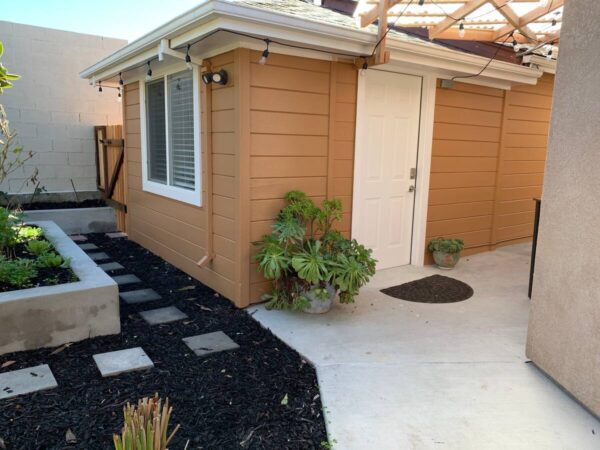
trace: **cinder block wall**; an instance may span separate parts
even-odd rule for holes
[[[0,185],[0,190],[11,193],[25,193],[33,191],[34,186],[22,187],[23,181],[35,165],[39,170],[41,185],[49,192],[72,192],[71,178],[78,192],[96,190],[95,148],[93,137],[93,125],[122,124],[121,104],[117,102],[117,92],[113,89],[106,89],[101,94],[78,75],[80,71],[125,45],[128,41],[0,21],[0,39],[6,48],[2,60],[10,72],[19,74],[22,78],[0,96],[0,104],[4,105],[12,128],[18,132],[18,139],[25,149],[36,153],[35,157],[27,163],[27,167],[11,175],[8,181]]]

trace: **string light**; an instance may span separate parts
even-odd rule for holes
[[[151,64],[149,60],[147,63],[148,69],[146,75],[146,81],[148,82],[152,80],[152,73]]]
[[[118,91],[117,101],[120,102],[118,103],[122,102],[122,98],[121,89],[119,86]]]
[[[124,85],[124,81],[122,77],[122,72],[119,72],[119,85],[122,86]]]
[[[192,70],[193,68],[192,62],[189,53],[191,45],[189,44],[188,43],[185,59],[186,65],[189,70]]]
[[[267,61],[269,54],[269,45],[271,42],[271,40],[269,39],[264,39],[266,46],[265,50],[263,51],[261,56],[258,62],[259,64],[264,65]]]
[[[459,27],[459,33],[458,33],[460,38],[464,38],[465,36],[465,31],[464,20],[460,22]]]
[[[98,92],[102,93],[103,91],[103,89],[101,85],[101,81],[99,81],[98,84]]]
[[[549,60],[553,59],[552,58],[553,51],[552,47],[553,43],[552,44],[551,42],[550,47],[547,53],[546,58]]]

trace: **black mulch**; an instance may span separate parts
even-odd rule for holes
[[[38,202],[23,204],[20,205],[21,209],[26,210],[35,210],[58,209],[84,208],[101,207],[107,206],[104,200],[98,199],[89,199],[78,202],[73,201],[57,202]]]
[[[162,295],[162,300],[136,305],[121,304],[122,333],[115,336],[96,338],[73,344],[54,355],[55,348],[0,356],[0,367],[9,360],[15,363],[0,370],[2,372],[48,363],[60,386],[55,389],[0,401],[0,437],[9,449],[112,449],[112,434],[122,427],[122,404],[156,393],[169,397],[174,407],[172,424],[181,424],[181,428],[171,446],[171,450],[183,449],[190,439],[189,449],[318,449],[326,434],[315,369],[242,310],[238,309],[206,287],[139,246],[124,239],[110,239],[102,235],[88,235],[89,239],[126,268],[111,274],[134,273],[144,282],[127,286],[124,290],[151,287]],[[92,359],[93,354],[129,348],[140,345],[154,362],[155,368],[102,379]],[[223,330],[242,347],[234,351],[217,353],[203,358],[195,356],[180,338]],[[189,315],[189,320],[150,327],[136,312],[174,305]],[[69,428],[77,436],[77,444],[67,444],[64,437]],[[288,404],[283,406],[282,401],[287,394]]]
[[[395,286],[381,290],[381,292],[390,296],[400,299],[414,302],[429,303],[450,303],[463,301],[468,299],[473,296],[474,292],[470,286],[463,282],[449,277],[438,275],[434,275],[414,281]]]

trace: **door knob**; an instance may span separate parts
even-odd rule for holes
[[[408,191],[411,192],[415,192],[416,189],[414,185],[410,185]]]

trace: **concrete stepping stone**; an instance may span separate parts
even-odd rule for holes
[[[86,243],[82,244],[79,244],[79,246],[82,250],[86,251],[91,250],[97,250],[98,248],[95,244],[91,243]]]
[[[138,283],[142,281],[136,276],[132,274],[126,274],[124,275],[117,275],[112,277],[115,282],[119,285],[125,285],[129,284]]]
[[[129,304],[134,304],[143,303],[147,302],[161,299],[160,295],[152,289],[141,289],[120,293],[120,296],[122,300]]]
[[[100,264],[99,267],[106,272],[106,271],[110,271],[124,269],[122,265],[117,262],[110,262],[108,263]]]
[[[237,344],[222,331],[209,333],[185,338],[182,339],[187,346],[198,356],[204,356],[213,353],[222,351],[233,350],[239,348],[239,345]]]
[[[87,237],[83,235],[71,235],[70,237],[73,241],[78,242],[82,242],[87,241]]]
[[[48,365],[45,364],[37,366],[3,373],[0,374],[0,400],[10,398],[21,395],[49,389],[56,388],[58,385]]]
[[[97,261],[109,259],[111,257],[104,252],[98,252],[94,253],[89,253],[88,255],[93,261]]]
[[[109,233],[106,233],[106,236],[110,238],[124,238],[128,236],[127,233],[121,232],[113,232]]]
[[[176,307],[172,306],[145,311],[140,312],[140,316],[149,324],[152,325],[168,323],[177,321],[182,320],[188,318],[187,314],[183,312]]]
[[[102,376],[105,377],[115,376],[124,373],[133,371],[146,369],[154,367],[152,360],[147,355],[141,347],[134,348],[116,351],[93,355],[93,358]]]

